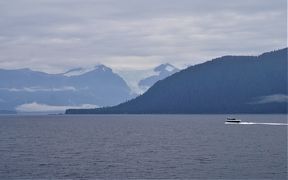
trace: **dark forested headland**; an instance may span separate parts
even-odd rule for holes
[[[192,66],[158,82],[142,95],[136,98],[113,107],[108,107],[93,109],[70,109],[65,112],[68,114],[170,114],[211,113],[287,113],[287,48],[275,51],[266,53],[259,56],[224,56],[198,65]]]

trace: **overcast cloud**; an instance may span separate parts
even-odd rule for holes
[[[47,72],[61,72],[74,67],[87,67],[102,63],[120,72],[135,70],[143,70],[151,68],[161,63],[169,62],[179,67],[199,63],[214,57],[230,54],[256,55],[262,52],[285,47],[287,46],[287,21],[286,17],[287,11],[286,0],[162,0],[0,0],[0,68],[13,69],[27,67],[37,70],[43,70]]]

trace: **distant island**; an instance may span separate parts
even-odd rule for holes
[[[92,109],[70,109],[66,110],[66,114],[195,114],[242,113],[287,113],[287,48],[284,49],[268,52],[258,56],[225,56],[200,64],[193,66],[172,75],[163,80],[159,81],[155,84],[144,94],[133,99],[115,106]]]

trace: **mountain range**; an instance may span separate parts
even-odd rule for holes
[[[133,99],[115,106],[102,108],[86,109],[69,109],[65,112],[68,114],[161,114],[179,114],[204,113],[208,114],[217,113],[287,113],[287,104],[288,100],[287,91],[287,48],[284,49],[268,52],[258,56],[225,56],[200,64],[192,66],[155,83],[146,93]]]
[[[50,74],[42,72],[30,70],[31,69],[22,69],[10,70],[0,69],[0,110],[35,111],[50,111],[48,110],[58,111],[62,110],[64,112],[66,108],[78,107],[87,108],[119,104],[119,103],[132,98],[131,91],[124,80],[120,76],[116,74],[109,68],[103,65],[98,65],[93,68],[89,69],[78,68],[70,70],[64,73],[58,74]]]

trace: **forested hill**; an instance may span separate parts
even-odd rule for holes
[[[158,82],[142,95],[134,99],[116,106],[96,109],[89,109],[67,110],[66,114],[135,114],[157,114],[165,113],[170,114],[211,113],[287,113],[287,48],[275,51],[266,53],[259,56],[226,56],[214,59],[199,65],[192,66]]]

